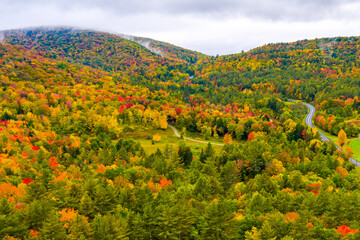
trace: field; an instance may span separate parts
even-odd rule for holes
[[[172,129],[168,128],[165,130],[156,130],[137,125],[126,125],[127,130],[128,128],[133,130],[128,132],[124,133],[124,137],[134,138],[133,139],[139,142],[144,149],[147,154],[155,153],[158,148],[164,152],[166,145],[172,145],[172,147],[177,148],[180,142],[183,141],[189,146],[191,147],[192,151],[195,156],[200,154],[201,149],[206,147],[206,144],[202,143],[199,143],[192,141],[180,138],[175,135]],[[222,144],[222,141],[213,141],[209,140],[209,141],[194,135],[195,134],[186,133],[187,137],[202,141]],[[162,137],[160,141],[153,144],[152,137],[154,134],[158,134]],[[222,146],[212,145],[217,154],[221,152]]]

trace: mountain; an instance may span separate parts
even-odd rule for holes
[[[214,60],[210,60],[199,69],[195,74],[199,81],[220,87],[231,87],[240,85],[245,89],[250,89],[257,84],[264,83],[270,84],[273,88],[289,97],[309,101],[315,100],[319,102],[330,97],[335,98],[341,96],[345,96],[346,98],[358,96],[360,93],[358,86],[360,65],[359,59],[360,53],[359,49],[360,43],[360,37],[340,37],[336,38],[328,38],[300,41],[289,43],[270,44],[257,48],[245,53],[221,56]],[[194,78],[193,82],[197,83]]]
[[[31,29],[10,30],[2,32],[3,42],[9,43],[15,45],[20,45],[26,48],[42,52],[52,58],[63,59],[72,62],[101,69],[105,71],[116,73],[123,80],[127,80],[138,83],[145,81],[178,81],[178,79],[185,79],[192,75],[194,68],[193,64],[188,63],[185,59],[189,59],[189,62],[195,61],[203,55],[187,50],[175,47],[169,44],[161,43],[164,47],[171,49],[171,58],[164,57],[152,52],[138,43],[124,39],[121,36],[102,32],[69,28],[33,28]]]
[[[199,60],[208,58],[210,57],[206,55],[198,52],[185,49],[168,43],[148,38],[145,38],[141,37],[122,34],[121,36],[126,39],[136,42],[145,47],[151,51],[161,56],[168,58],[180,60],[187,62],[191,64],[196,64]]]
[[[37,28],[2,32],[0,48],[0,239],[257,239],[360,239],[359,225],[360,219],[360,171],[348,159],[360,156],[355,150],[358,145],[360,101],[356,94],[360,87],[358,79],[358,38],[344,38],[313,40],[266,45],[245,53],[216,57],[209,57],[153,40],[146,44],[152,51],[138,43],[116,35],[94,31],[65,28]],[[314,122],[320,128],[335,134],[341,132],[342,151],[338,150],[333,141],[323,142],[317,130],[306,126],[304,120],[308,109],[299,101],[288,101],[289,97],[312,101],[316,106]],[[169,53],[162,56],[153,52],[160,50]]]

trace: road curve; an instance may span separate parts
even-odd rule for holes
[[[184,139],[195,142],[205,144],[211,143],[209,144],[220,146],[224,146],[224,144],[214,143],[203,141],[198,140],[185,137],[183,137]],[[171,126],[172,125],[168,125],[174,132],[174,133],[177,137],[181,137],[181,136],[175,127]]]
[[[308,103],[303,103],[309,108],[309,112],[307,116],[306,117],[305,121],[307,125],[314,128],[315,127],[312,122],[312,119],[314,115],[315,111],[315,107]],[[325,142],[326,141],[330,141],[330,139],[325,136],[322,132],[318,130],[319,133],[321,137],[321,140]],[[360,162],[359,162],[352,158],[349,158],[350,162],[357,166],[360,166]],[[339,146],[335,145],[337,149],[343,151]],[[294,100],[289,100],[292,101],[294,102]]]

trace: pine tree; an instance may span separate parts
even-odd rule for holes
[[[94,220],[92,224],[94,230],[94,234],[93,236],[94,240],[103,240],[124,239],[130,239],[126,236],[128,235],[127,229],[128,231],[128,226],[126,221],[120,217],[107,214],[109,215],[102,216],[99,214],[97,215],[96,215]]]
[[[129,235],[130,239],[140,240],[141,239],[148,239],[150,238],[150,234],[145,228],[145,222],[142,218],[142,216],[138,213],[131,213],[128,220],[129,231]]]
[[[79,213],[86,216],[87,217],[91,218],[90,219],[94,218],[95,214],[96,214],[96,210],[94,204],[92,200],[89,196],[87,192],[85,192],[85,193],[81,199],[80,204],[80,206]]]
[[[189,166],[191,163],[193,159],[193,155],[189,146],[183,145],[182,144],[179,148],[178,154],[180,159],[180,163],[184,165],[185,166]]]
[[[18,238],[23,238],[27,231],[27,229],[25,225],[20,220],[16,214],[13,210],[13,206],[8,202],[6,198],[2,198],[0,201],[0,238],[2,238],[6,235]]]
[[[92,229],[90,224],[87,220],[87,218],[78,214],[74,220],[70,223],[70,230],[69,239],[72,240],[77,240],[82,238],[87,239],[91,239],[91,238],[93,234],[93,229]]]
[[[48,216],[40,230],[39,234],[41,239],[48,240],[61,240],[66,239],[66,231],[63,227],[63,223],[60,222],[60,217],[57,212],[50,212]]]
[[[202,228],[202,235],[204,239],[217,239],[221,240],[232,239],[238,239],[238,235],[236,219],[235,221],[234,216],[234,210],[229,203],[221,199],[212,202],[205,210],[205,222]]]

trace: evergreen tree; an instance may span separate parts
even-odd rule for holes
[[[94,240],[103,240],[124,239],[129,239],[128,236],[128,229],[127,222],[122,218],[118,216],[110,215],[108,214],[102,217],[99,213],[98,215],[96,215],[92,224],[94,230],[94,234],[93,236]]]
[[[232,206],[227,202],[221,199],[212,202],[205,210],[205,214],[204,217],[205,221],[202,230],[202,237],[205,239],[216,239],[220,240],[233,239],[238,239],[237,224],[234,218],[234,210]]]
[[[77,214],[76,218],[70,223],[70,233],[68,237],[70,240],[87,239],[91,239],[91,238],[93,234],[93,230],[91,227],[91,226],[86,217]]]
[[[189,166],[193,159],[193,155],[189,146],[183,145],[182,144],[179,148],[178,153],[180,161],[180,163],[184,165],[185,167]]]
[[[27,231],[27,229],[23,222],[21,221],[13,210],[13,206],[8,202],[6,198],[2,198],[0,201],[0,238],[2,238],[7,235],[10,236],[18,238],[23,238],[25,234]]]
[[[63,223],[60,222],[60,216],[55,212],[50,212],[39,232],[40,238],[46,240],[61,240],[66,239],[67,235],[65,230],[63,227]]]

